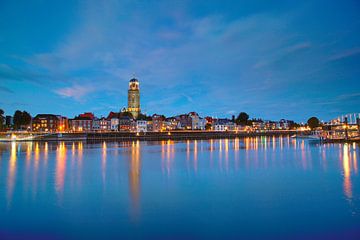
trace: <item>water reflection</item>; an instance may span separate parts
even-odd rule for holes
[[[171,167],[175,152],[174,145],[174,141],[170,140],[166,140],[168,141],[161,141],[161,157],[162,161],[161,163],[162,171],[164,174],[165,172],[167,176],[170,176],[171,172]]]
[[[15,142],[12,142],[11,145],[11,150],[9,162],[8,176],[7,183],[7,197],[8,207],[12,206],[11,205],[13,194],[15,183],[16,173],[17,155],[17,147]]]
[[[102,178],[103,184],[105,187],[106,173],[106,166],[107,150],[107,145],[105,141],[104,141],[102,145],[102,158],[101,162]]]
[[[55,180],[55,190],[58,196],[58,201],[61,202],[62,200],[64,188],[64,183],[66,171],[66,146],[64,142],[60,142],[58,146],[56,152],[56,161]]]
[[[33,193],[34,198],[29,200],[36,202],[43,196],[49,196],[58,200],[58,205],[63,206],[76,197],[80,199],[89,194],[96,192],[97,188],[89,190],[89,186],[98,186],[105,193],[111,192],[111,196],[117,196],[113,193],[120,192],[126,203],[127,211],[134,221],[139,220],[141,211],[145,212],[145,205],[141,205],[141,198],[149,192],[140,190],[148,186],[147,182],[148,172],[158,171],[162,181],[177,180],[178,176],[197,177],[217,177],[228,184],[226,177],[231,175],[236,180],[246,181],[260,172],[277,170],[276,174],[289,174],[295,170],[299,178],[308,170],[336,170],[337,175],[331,179],[332,185],[345,200],[346,205],[353,206],[358,196],[355,182],[358,171],[357,157],[359,148],[357,144],[331,145],[314,146],[303,140],[298,140],[287,137],[282,138],[272,137],[248,137],[231,139],[210,139],[206,141],[190,140],[178,143],[169,140],[151,144],[137,141],[116,143],[104,142],[93,145],[81,142],[69,143],[12,143],[7,145],[7,151],[2,153],[0,176],[4,186],[3,200],[10,207],[18,202],[18,198],[24,198]],[[81,180],[86,181],[92,179],[95,183],[81,185]],[[192,173],[202,173],[193,176],[181,173],[188,170]],[[113,168],[114,164],[123,167]],[[271,181],[272,175],[265,178]],[[100,196],[106,199],[107,193]],[[128,163],[122,156],[129,158]],[[254,175],[249,177],[249,173]]]
[[[130,188],[131,204],[132,208],[131,209],[131,215],[133,219],[133,220],[137,220],[139,216],[140,210],[139,202],[140,194],[140,183],[141,171],[140,150],[140,145],[139,141],[135,141],[137,142],[132,142],[131,151],[131,156],[129,168],[129,184]]]

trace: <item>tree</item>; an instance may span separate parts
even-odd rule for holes
[[[308,119],[307,122],[308,126],[312,129],[316,128],[320,126],[320,122],[318,118],[314,117],[312,117]]]
[[[137,120],[142,120],[151,121],[151,116],[147,116],[146,114],[139,113]]]
[[[243,112],[241,112],[236,119],[236,123],[240,125],[246,125],[248,123],[249,115],[247,113]]]
[[[30,124],[31,122],[31,115],[27,112],[25,111],[21,112],[20,110],[16,110],[14,114],[13,121],[14,125],[14,129],[21,129],[22,126],[25,126]]]
[[[28,112],[24,111],[22,113],[23,120],[22,124],[25,125],[29,125],[31,122],[32,118],[30,114]]]
[[[133,116],[131,112],[125,111],[126,112],[121,112],[119,115],[119,117],[128,117],[133,118]]]
[[[205,128],[207,130],[211,130],[212,129],[212,125],[210,123],[206,123]]]
[[[2,130],[4,126],[4,115],[3,117],[4,112],[1,108],[0,110],[0,130]]]
[[[289,125],[290,130],[291,129],[295,129],[300,127],[300,124],[299,124],[295,122],[291,122]]]

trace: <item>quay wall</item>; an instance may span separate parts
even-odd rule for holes
[[[235,138],[249,137],[256,136],[270,136],[291,135],[296,134],[296,131],[272,131],[255,133],[239,132],[227,132],[205,131],[173,131],[171,132],[153,132],[139,133],[139,134],[132,132],[105,132],[83,133],[64,133],[60,136],[56,134],[42,137],[37,139],[39,141],[87,141],[91,142],[106,141],[132,141],[136,140],[145,141],[178,140],[207,139]]]

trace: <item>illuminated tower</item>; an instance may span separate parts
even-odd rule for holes
[[[128,100],[128,108],[127,110],[132,114],[134,118],[137,118],[140,112],[140,98],[139,81],[136,79],[134,78],[129,81]]]

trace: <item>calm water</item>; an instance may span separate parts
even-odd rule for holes
[[[222,140],[108,143],[89,144],[80,142],[70,143],[18,143],[0,144],[0,238],[5,239],[9,237],[45,239],[50,238],[140,238],[144,237],[173,239],[173,235],[179,238],[260,238],[264,239],[295,238],[360,238],[360,184],[358,160],[360,147],[355,144],[324,145],[288,138],[259,137],[246,139]]]

